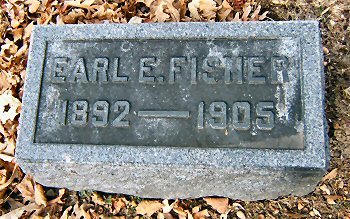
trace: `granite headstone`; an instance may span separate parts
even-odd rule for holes
[[[37,181],[47,186],[64,187],[76,190],[90,189],[108,192],[123,193],[154,198],[184,198],[216,195],[246,200],[273,198],[289,194],[301,195],[312,191],[326,170],[329,160],[324,109],[324,90],[323,57],[319,26],[317,21],[295,21],[291,22],[201,23],[62,25],[35,26],[31,40],[16,157],[25,172],[33,175]]]

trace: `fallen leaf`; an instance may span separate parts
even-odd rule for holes
[[[15,178],[16,176],[16,172],[18,167],[17,163],[14,168],[11,176],[5,183],[0,185],[0,191],[1,191],[7,188],[12,182]]]
[[[173,21],[178,22],[180,21],[180,14],[178,10],[173,6],[173,2],[175,1],[172,0],[165,0],[166,2],[167,7],[169,10],[170,14],[173,19]]]
[[[187,215],[187,219],[194,219],[194,218],[190,211],[189,210],[185,210],[185,211]]]
[[[320,189],[328,195],[330,195],[330,191],[326,185],[324,183],[321,187],[320,185]]]
[[[239,212],[236,212],[237,217],[241,219],[246,219],[246,218],[245,214],[241,211],[237,211]]]
[[[27,205],[16,209],[6,214],[1,216],[2,219],[14,219],[21,218],[21,216],[25,211],[30,212],[37,210],[41,209],[40,208],[36,203],[32,203]]]
[[[23,37],[23,39],[29,39],[29,38],[34,27],[34,21],[32,22],[26,27],[25,26]]]
[[[200,12],[202,17],[206,18],[207,20],[211,20],[215,19],[216,15],[216,12],[222,7],[216,7],[216,2],[213,0],[192,0],[188,5],[188,7],[192,17],[198,20],[200,20],[201,19],[199,15],[198,11]]]
[[[90,219],[92,218],[90,214],[87,210],[90,206],[86,204],[83,204],[79,207],[78,203],[74,205],[73,211],[76,215],[75,219],[76,218],[80,218],[83,217],[85,219]]]
[[[222,3],[222,8],[218,11],[218,15],[220,20],[221,21],[225,20],[229,14],[230,14],[233,9],[229,3],[228,4],[227,0],[224,0]]]
[[[64,189],[59,189],[59,192],[58,197],[57,197],[54,199],[50,200],[48,204],[51,205],[58,203],[56,204],[61,204],[65,203],[61,200],[63,196],[65,193],[65,189],[63,188]]]
[[[174,202],[170,205],[169,206],[169,201],[166,199],[162,201],[163,205],[162,209],[163,208],[162,212],[163,210],[163,213],[169,213],[173,208],[176,203],[177,205],[178,200],[174,200],[176,201]]]
[[[39,184],[37,183],[35,184],[35,188],[34,195],[35,203],[39,205],[39,206],[42,205],[46,206],[47,204],[47,200],[45,196],[43,187]]]
[[[210,217],[210,215],[207,209],[205,209],[201,211],[196,213],[192,216],[194,216],[194,219],[202,219],[208,217]]]
[[[35,184],[32,177],[28,174],[23,178],[23,179],[17,186],[17,188],[21,193],[25,201],[29,200],[30,201],[34,201],[34,184]]]
[[[300,210],[304,208],[304,204],[303,206],[302,202],[298,201],[298,210]]]
[[[336,168],[334,169],[327,174],[327,175],[322,178],[322,181],[334,179],[337,175],[338,169]]]
[[[17,110],[21,105],[21,103],[17,98],[13,97],[11,91],[8,90],[0,96],[0,119],[3,125],[4,124],[5,124],[7,120],[9,120],[13,121],[14,119],[19,113]]]
[[[69,207],[65,209],[60,218],[61,219],[68,219],[68,213],[72,208],[72,206],[69,206]]]
[[[37,12],[38,9],[41,3],[39,2],[41,1],[35,0],[26,0],[26,2],[24,3],[29,4],[29,12],[31,13],[33,13]]]
[[[152,215],[159,210],[162,209],[163,205],[163,204],[158,201],[149,201],[143,200],[145,201],[141,201],[141,202],[136,208],[136,214],[138,214],[150,216]]]
[[[196,213],[200,211],[201,205],[199,205],[193,208],[192,209],[192,213]]]
[[[91,196],[92,201],[97,204],[99,205],[103,205],[106,204],[104,200],[100,195],[95,192],[93,192],[93,194]]]
[[[221,214],[225,213],[229,208],[229,205],[228,207],[229,202],[228,198],[203,198],[207,203],[209,205],[214,209],[218,211]]]
[[[155,12],[155,21],[162,22],[163,22],[170,18],[170,16],[166,13],[164,11],[164,6],[166,6],[166,3],[164,1],[160,1],[162,2],[157,6],[157,8]]]
[[[328,204],[336,204],[335,200],[342,199],[342,196],[338,195],[327,195],[325,196]]]
[[[321,217],[321,215],[319,211],[314,208],[313,208],[312,212],[311,210],[309,214],[314,217],[314,216],[318,216]]]
[[[134,24],[138,23],[142,23],[142,21],[143,19],[137,16],[135,16],[131,18],[128,23],[136,23]]]
[[[119,198],[115,199],[112,199],[112,213],[114,214],[118,214],[122,208],[126,207],[126,202],[125,204],[124,198]]]
[[[245,210],[241,204],[237,203],[233,203],[230,207],[234,209],[240,209]]]

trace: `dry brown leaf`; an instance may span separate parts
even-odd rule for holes
[[[104,200],[100,195],[95,192],[93,192],[93,194],[91,196],[93,202],[99,205],[103,205],[106,204]]]
[[[135,16],[131,18],[128,23],[133,23],[137,24],[138,23],[142,23],[143,19],[137,16]]]
[[[5,124],[7,120],[9,120],[13,121],[16,116],[17,116],[19,112],[17,110],[21,105],[21,103],[17,98],[13,97],[11,91],[8,90],[1,95],[0,96],[0,119],[2,124]]]
[[[187,214],[182,207],[178,206],[179,203],[175,204],[175,205],[173,209],[175,213],[176,212],[179,218],[180,219],[187,219]]]
[[[73,0],[71,1],[65,1],[64,3],[66,7],[69,6],[80,8],[84,8],[89,9],[90,7],[94,2],[94,0],[86,0],[82,2],[80,1],[82,0]]]
[[[303,206],[302,202],[298,201],[298,206],[297,204],[298,210],[300,210],[304,208],[304,204]]]
[[[216,12],[222,7],[216,7],[216,2],[213,0],[192,0],[188,5],[188,7],[192,17],[198,20],[202,19],[201,18],[198,12],[198,10],[201,14],[201,16],[208,20],[212,20],[215,19],[216,15]]]
[[[207,203],[209,205],[214,209],[218,211],[221,214],[226,213],[229,208],[228,203],[229,205],[229,201],[228,198],[203,198]]]
[[[116,199],[112,199],[112,212],[114,215],[119,213],[122,208],[126,207],[126,202],[124,201],[127,201],[123,198],[118,198]]]
[[[37,210],[41,209],[40,208],[37,204],[33,203],[26,205],[22,207],[16,209],[6,214],[1,216],[2,219],[15,219],[20,218],[22,214],[26,211],[27,212],[31,212]]]
[[[328,195],[330,195],[330,191],[326,185],[324,183],[321,187],[320,185],[320,189]]]
[[[30,23],[24,30],[23,38],[24,40],[29,39],[29,38],[31,34],[31,32],[34,26],[34,21]]]
[[[161,202],[163,203],[163,207],[162,212],[165,213],[169,213],[173,208],[176,203],[177,205],[178,200],[174,200],[176,201],[174,202],[170,205],[169,206],[169,201],[166,199],[165,199]]]
[[[59,193],[57,198],[53,199],[48,202],[49,205],[52,205],[58,203],[56,204],[61,204],[65,203],[61,200],[63,196],[65,193],[65,189],[63,188],[64,189],[59,189]]]
[[[249,4],[248,6],[243,8],[243,14],[241,19],[244,21],[248,21],[250,19],[248,18],[250,13],[252,9],[252,8]]]
[[[190,211],[189,210],[185,210],[185,212],[187,215],[187,219],[194,219],[194,218]]]
[[[210,215],[207,209],[205,209],[201,211],[196,213],[192,216],[194,216],[194,219],[202,219],[208,217],[210,217]]]
[[[322,181],[334,179],[337,175],[338,171],[338,169],[336,168],[334,169],[325,176],[322,178]]]
[[[25,29],[22,28],[16,28],[18,29],[14,29],[13,32],[14,42],[19,41],[17,40],[22,39],[23,30]]]
[[[192,212],[193,214],[199,212],[201,208],[201,205],[199,205],[197,206],[193,208],[192,207]]]
[[[321,215],[319,211],[314,208],[313,208],[312,212],[314,212],[315,216],[317,216],[321,217]]]
[[[85,219],[90,219],[92,218],[89,212],[88,210],[87,212],[87,209],[89,206],[85,204],[83,204],[79,207],[78,203],[74,205],[73,212],[74,212],[76,216],[75,218],[79,218],[83,217]]]
[[[11,22],[11,26],[14,28],[20,27],[18,26],[22,23],[20,21],[16,19],[12,19]]]
[[[0,185],[0,191],[1,191],[5,189],[11,184],[14,179],[15,179],[18,166],[17,163],[14,168],[11,176],[7,181]],[[6,177],[5,177],[4,176],[4,180],[6,180]],[[6,176],[6,173],[5,175]]]
[[[343,197],[339,195],[327,195],[325,196],[328,204],[336,204],[335,200],[342,199]]]
[[[239,219],[246,219],[246,217],[243,211],[237,211],[236,214]]]
[[[201,19],[198,12],[199,5],[199,3],[200,5],[199,0],[192,0],[188,5],[189,10],[192,18],[197,19],[195,20],[199,20]]]
[[[233,209],[240,209],[245,210],[241,204],[237,203],[233,203],[230,207]]]
[[[224,21],[231,12],[233,9],[229,3],[228,4],[227,0],[224,0],[222,3],[222,7],[218,12],[218,16],[220,20],[220,21]]]
[[[70,207],[66,208],[60,218],[61,219],[68,219],[68,213],[72,208],[72,206],[68,206]]]
[[[37,0],[26,0],[26,2],[24,3],[29,4],[29,11],[30,13],[34,13],[37,12],[37,11],[40,6],[41,2]]]
[[[39,205],[39,206],[42,205],[46,206],[47,204],[47,200],[45,196],[45,193],[43,187],[39,184],[36,183],[35,186],[34,195],[35,203]]]
[[[165,0],[166,2],[167,7],[169,10],[171,16],[173,20],[173,21],[178,22],[180,21],[180,14],[178,10],[173,6],[173,0]]]
[[[149,216],[153,215],[153,214],[163,208],[163,204],[158,201],[149,201],[143,200],[136,208],[136,214],[146,215]]]
[[[170,18],[170,16],[166,13],[164,11],[164,6],[166,6],[166,3],[163,1],[161,1],[159,5],[157,7],[155,13],[155,18],[154,16],[155,20],[153,21],[163,22]]]
[[[33,201],[34,199],[34,184],[35,184],[33,179],[28,173],[23,179],[17,186],[17,188],[21,193],[25,201],[26,200]]]

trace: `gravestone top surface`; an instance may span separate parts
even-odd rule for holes
[[[274,197],[291,193],[302,194],[311,191],[323,173],[328,164],[327,138],[324,115],[324,93],[323,58],[318,21],[295,21],[289,22],[201,23],[64,25],[36,26],[32,35],[16,156],[24,171],[31,173],[44,185],[71,188],[76,190],[87,189],[134,194],[146,197],[194,197],[210,195],[219,195],[248,200]],[[124,187],[120,188],[112,182],[125,183]],[[158,187],[168,186],[154,191]]]

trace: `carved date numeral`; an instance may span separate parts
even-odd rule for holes
[[[252,121],[251,116],[251,110],[252,108],[249,102],[241,102],[234,102],[232,106],[231,122],[229,125],[228,112],[228,108],[226,102],[213,102],[209,104],[209,107],[206,114],[205,106],[205,102],[201,102],[198,106],[197,129],[203,129],[207,126],[213,129],[225,129],[231,126],[236,130],[247,130],[251,129],[253,122],[258,130],[272,130],[274,127],[274,111],[273,113],[274,106],[273,102],[258,102],[255,108],[255,112],[256,118],[255,122]]]
[[[60,103],[59,115],[58,117],[60,125],[65,126],[69,123],[70,124],[77,127],[82,127],[87,126],[91,121],[91,125],[95,127],[108,127],[109,121],[113,127],[130,127],[130,121],[126,118],[130,111],[130,104],[128,101],[120,100],[116,101],[113,106],[113,111],[116,115],[114,120],[110,122],[109,118],[114,116],[110,116],[110,105],[108,101],[103,100],[99,100],[93,103],[91,109],[89,102],[85,100],[77,100],[70,103],[68,100],[65,100]]]

